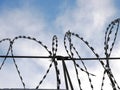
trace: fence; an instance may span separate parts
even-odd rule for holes
[[[69,31],[65,33],[64,40],[64,46],[68,56],[61,56],[57,55],[58,45],[58,40],[56,34],[54,37],[53,35],[52,44],[52,50],[49,50],[46,45],[45,45],[40,41],[35,38],[24,36],[20,36],[16,37],[13,39],[7,38],[0,40],[0,43],[7,42],[9,42],[9,47],[6,53],[6,55],[0,55],[0,58],[3,58],[3,61],[1,60],[0,70],[2,70],[6,61],[8,58],[12,58],[14,64],[18,74],[19,78],[21,81],[23,88],[16,88],[19,90],[24,89],[28,89],[30,88],[26,88],[26,83],[24,82],[24,78],[22,77],[21,72],[16,62],[16,58],[41,58],[50,59],[51,61],[52,62],[48,65],[48,69],[46,71],[45,75],[43,75],[43,77],[39,82],[34,89],[32,89],[30,90],[40,89],[40,86],[46,78],[51,69],[51,67],[53,67],[55,68],[56,80],[56,89],[50,89],[53,90],[74,90],[75,88],[75,87],[71,78],[71,75],[67,66],[66,62],[73,62],[73,65],[75,70],[75,74],[77,79],[76,83],[79,87],[79,90],[83,90],[82,86],[82,82],[78,72],[80,71],[84,72],[87,76],[87,80],[90,82],[88,82],[91,89],[92,90],[94,90],[94,85],[93,85],[91,76],[95,76],[95,75],[89,72],[88,69],[88,68],[84,62],[84,61],[89,60],[94,60],[99,62],[103,68],[104,70],[101,82],[101,90],[103,90],[105,85],[105,78],[108,77],[111,84],[111,88],[114,90],[120,90],[120,86],[118,84],[112,71],[109,62],[110,64],[110,60],[114,59],[115,60],[119,60],[120,58],[120,57],[110,57],[116,40],[119,28],[119,25],[120,19],[116,19],[110,23],[106,30],[105,35],[104,47],[105,57],[99,57],[101,56],[97,54],[92,46],[90,46],[90,44],[77,34],[73,33]],[[13,46],[18,39],[22,39],[31,40],[37,43],[45,49],[49,54],[49,56],[18,56],[14,55]],[[85,44],[92,52],[95,56],[97,58],[82,58],[73,43],[72,40],[73,37],[77,38]],[[63,74],[64,78],[65,89],[60,87],[63,82],[61,81],[60,74]],[[59,62],[62,63],[63,73],[61,73],[59,68],[58,65]],[[77,61],[81,62],[82,68],[80,65]],[[112,40],[111,35],[113,35],[114,36]],[[49,90],[47,89],[41,89],[44,90]],[[3,88],[6,89],[6,88],[7,87]],[[114,32],[113,30],[114,28]]]

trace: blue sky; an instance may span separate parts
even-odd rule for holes
[[[120,0],[0,0],[0,39],[7,38],[7,37],[12,39],[16,36],[22,35],[34,37],[41,41],[46,45],[47,45],[49,50],[51,50],[51,43],[53,34],[58,36],[58,50],[57,54],[60,55],[67,55],[67,54],[64,48],[64,44],[63,41],[65,32],[69,30],[75,33],[77,33],[86,40],[90,43],[90,45],[94,47],[96,52],[102,57],[104,57],[104,35],[107,25],[113,20],[117,18],[119,18],[120,14]],[[26,59],[27,60],[17,60],[17,62],[24,78],[24,80],[26,83],[26,87],[30,88],[34,88],[38,83],[47,69],[49,64],[50,64],[50,61],[46,62],[43,60],[33,60],[35,59],[30,60]],[[0,88],[4,88],[5,87],[9,88],[18,87],[22,87],[21,83],[18,77],[14,66],[12,60],[7,59],[3,69],[0,72]],[[40,46],[34,42],[27,40],[17,40],[14,45],[13,48],[15,56],[16,55],[48,55],[47,51],[46,51]],[[95,85],[95,90],[99,90],[101,81],[102,75],[103,70],[101,66],[98,62],[93,62],[88,61],[90,62],[85,62],[89,68],[89,71],[95,73],[97,77],[91,77],[93,78],[93,82]],[[82,57],[93,57],[87,47],[85,47],[83,43],[79,43],[78,39],[74,38],[73,42],[74,42],[78,51]],[[55,84],[56,82],[54,76],[55,76],[54,72],[54,68],[52,66],[52,69],[45,82],[42,84],[41,88],[46,86],[50,88],[56,88]],[[120,84],[120,78],[118,77],[120,73],[116,72],[119,67],[120,69],[119,64],[118,62],[112,62],[111,65],[113,68],[113,72],[114,72],[119,84]],[[77,78],[73,78],[74,76],[73,71],[74,73],[74,69],[71,62],[67,64],[69,69],[70,69],[71,76],[73,79],[73,83],[75,86],[75,90],[79,89],[75,82]],[[8,42],[5,42],[0,44],[0,54],[4,54],[6,51],[8,47]],[[118,42],[117,42],[112,55],[119,56],[120,54],[120,46],[119,48],[120,43]],[[85,83],[86,83],[90,84],[86,81],[84,79],[86,79],[84,73],[83,76],[79,76],[83,79],[83,85],[84,90],[89,90],[87,89],[91,87],[86,87],[87,84],[84,84]],[[108,89],[113,90],[112,89],[109,83],[110,83],[108,79],[106,79],[107,84],[104,88],[104,90]],[[62,83],[60,87],[65,88],[64,83]],[[80,75],[81,75],[82,71],[79,71]],[[61,67],[59,67],[61,71],[62,74],[62,71]],[[59,66],[61,66],[61,63],[59,63]],[[8,73],[11,78],[8,77]],[[63,80],[62,76],[61,74],[62,82]],[[96,85],[96,82],[100,82],[98,83]],[[33,77],[32,79],[29,77]],[[7,82],[5,79],[7,78]],[[34,84],[32,83],[34,80]],[[1,60],[0,63],[1,65]],[[52,82],[51,80],[52,77]]]
[[[14,0],[11,1],[7,0],[1,0],[0,3],[1,1],[0,5],[0,9],[1,11],[5,9],[4,8],[10,9],[21,8],[25,5],[26,6],[30,7],[31,9],[31,7],[35,9],[39,12],[43,11],[41,12],[44,13],[45,18],[49,20],[54,20],[57,16],[58,15],[60,14],[61,9],[65,9],[66,7],[70,5],[70,7],[74,7],[75,3],[75,1],[73,0],[66,1],[68,0],[64,1],[65,0],[51,0],[53,1],[49,0],[47,2],[44,0],[28,0],[30,1],[26,0],[27,1],[21,0],[16,0],[18,1]]]

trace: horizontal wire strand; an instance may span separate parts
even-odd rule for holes
[[[54,56],[56,57],[50,56],[8,56],[0,55],[0,58],[40,58],[45,59],[52,58],[56,58],[58,60],[99,60],[97,59],[106,60],[106,59],[113,60],[119,60],[120,58],[120,57],[116,57],[104,58],[106,57],[98,58],[71,58],[67,56]]]

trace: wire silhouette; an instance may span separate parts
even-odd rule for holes
[[[120,59],[120,57],[110,57],[114,46],[115,44],[119,28],[120,20],[119,18],[110,23],[107,28],[105,34],[105,38],[104,47],[105,57],[103,58],[101,58],[99,54],[95,52],[95,49],[87,42],[89,41],[84,40],[84,38],[79,36],[79,35],[69,31],[65,33],[64,40],[64,46],[66,51],[68,55],[69,56],[59,56],[57,55],[58,47],[58,40],[56,35],[53,36],[52,43],[52,50],[49,50],[47,46],[45,45],[40,41],[35,38],[33,38],[29,36],[20,36],[16,37],[13,39],[8,38],[0,40],[0,43],[8,41],[9,43],[9,47],[6,53],[6,55],[0,55],[0,58],[3,58],[3,60],[0,66],[0,70],[2,69],[5,63],[7,58],[12,58],[14,64],[20,80],[21,80],[22,86],[23,84],[23,89],[27,89],[25,84],[24,79],[22,76],[18,66],[16,62],[16,58],[48,58],[52,61],[51,62],[48,66],[48,68],[42,78],[39,82],[35,89],[39,89],[40,86],[46,78],[51,69],[52,65],[53,67],[54,65],[56,77],[56,90],[64,90],[60,88],[61,82],[62,84],[60,76],[61,73],[58,66],[58,61],[60,61],[62,62],[64,78],[65,82],[65,90],[74,90],[75,88],[72,83],[72,82],[69,71],[67,67],[67,65],[65,61],[72,61],[74,66],[75,72],[75,73],[77,80],[76,84],[78,84],[79,88],[79,90],[83,90],[81,83],[82,84],[81,78],[79,76],[79,70],[85,73],[86,73],[91,90],[94,90],[94,85],[93,85],[91,76],[95,76],[95,75],[89,72],[87,67],[84,62],[84,60],[98,60],[102,66],[104,70],[101,85],[101,90],[105,89],[104,88],[106,75],[106,73],[111,83],[112,89],[115,90],[120,90],[120,87],[117,82],[113,74],[112,70],[110,66],[110,62],[109,61],[113,59],[117,59],[116,60]],[[16,56],[12,53],[14,52],[13,49],[15,41],[19,40],[17,39],[22,39],[31,40],[37,43],[45,49],[49,54],[49,56]],[[90,49],[96,58],[82,58],[77,49],[76,49],[72,39],[72,37],[78,38],[81,41]],[[75,61],[79,60],[83,66],[83,68]],[[78,56],[76,57],[75,58],[75,53]],[[107,62],[103,62],[104,59]],[[113,38],[110,37],[114,36],[113,37]],[[10,57],[9,55],[10,53]]]

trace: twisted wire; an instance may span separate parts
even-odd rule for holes
[[[16,40],[21,38],[22,40],[22,38],[25,39],[31,40],[37,42],[39,44],[48,51],[49,54],[52,55],[51,51],[47,49],[49,48],[40,41],[33,37],[33,38],[29,36],[17,36],[19,37],[15,37],[13,40],[13,42]]]
[[[19,36],[17,37],[16,37],[11,41],[12,40],[8,38],[4,39],[1,40],[0,43],[7,40],[10,42],[10,45],[5,58],[4,59],[0,67],[0,71],[3,65],[4,65],[5,61],[6,60],[9,53],[11,51],[12,58],[17,71],[20,79],[25,90],[25,84],[23,80],[23,78],[20,73],[20,71],[18,67],[15,59],[13,53],[13,48],[12,50],[13,46],[14,42],[15,44],[15,40],[20,39],[20,38],[27,39],[35,41],[41,45],[47,50],[51,57],[52,54],[51,51],[49,51],[46,45],[42,44],[42,42],[37,40],[34,38],[32,38],[28,36],[29,37],[23,36]],[[54,62],[51,62],[51,64],[49,66],[48,70],[47,70],[45,75],[43,77],[39,84],[36,88],[39,88],[40,85],[46,77],[49,72],[51,67],[52,67],[52,63]]]
[[[52,66],[53,61],[52,61],[49,66],[49,67],[46,72],[46,73],[43,77],[39,83],[36,87],[36,89],[38,89],[48,74]]]
[[[89,45],[87,41],[85,41],[81,36],[80,38],[78,34],[75,34],[75,36],[79,38],[90,48],[93,53],[98,59],[101,64],[106,72],[109,72],[109,70],[105,67],[105,63],[101,60],[100,61],[99,56],[94,50],[94,48]],[[68,55],[70,55],[68,50],[67,50],[67,46],[65,45],[65,47],[66,51],[67,51]],[[64,40],[64,44],[67,44],[66,43]],[[109,77],[109,73],[107,73],[108,75]],[[67,38],[63,39],[66,40],[66,39]],[[89,80],[90,82],[92,81],[90,80]],[[93,88],[93,86],[90,87]],[[74,34],[73,33],[73,35],[74,35]]]
[[[73,47],[73,48],[77,55],[80,59],[85,69],[86,74],[87,74],[90,84],[92,90],[94,89],[91,78],[90,79],[90,75],[96,76],[94,75],[89,73],[86,66],[85,65],[78,52],[74,46]],[[81,37],[77,34],[70,32],[68,33],[72,33],[70,34],[78,38],[84,42],[86,44],[90,44]],[[76,62],[76,66],[79,67],[81,66],[79,66]],[[82,69],[81,69],[82,71],[84,70]]]
[[[5,62],[9,53],[10,50],[13,57],[13,54],[12,51],[13,53],[12,48],[12,44],[13,44],[11,40],[12,39],[7,38],[6,39],[2,39],[0,42],[2,42],[8,40],[10,44],[9,48],[7,52],[6,56],[3,61],[0,67],[0,71]],[[17,71],[22,83],[24,88],[25,88],[25,84],[24,84],[22,76],[21,77],[20,72],[14,58],[13,59],[13,61],[15,65]]]
[[[81,39],[88,47],[98,59],[102,66],[103,66],[104,70],[108,71],[105,66],[105,64],[99,57],[98,53],[96,53],[93,47],[89,45],[90,44],[81,37],[80,38],[78,34],[75,34],[75,36]]]
[[[82,71],[86,73],[89,73],[89,75],[93,76],[97,76],[96,75],[89,72],[80,67],[79,64],[76,63],[76,66]]]
[[[107,28],[105,34],[105,42],[104,43],[105,47],[104,48],[106,57],[110,57],[109,56],[107,52],[107,50],[109,46],[107,44],[110,38],[111,37],[109,37],[112,32],[112,31],[114,24],[110,23]],[[107,71],[105,69],[104,71],[102,80],[101,89],[102,90],[103,90],[104,83],[105,79],[105,75]],[[108,68],[107,65],[106,63],[106,68]],[[110,63],[108,61],[107,59],[107,63]],[[109,30],[109,34],[108,32]],[[108,39],[107,37],[108,35]]]
[[[103,90],[104,85],[106,76],[105,77],[106,73],[111,83],[112,87],[113,90],[120,90],[120,88],[112,72],[110,65],[109,58],[111,54],[115,44],[118,32],[120,21],[120,19],[115,19],[117,20],[112,21],[108,26],[106,30],[105,35],[104,47],[106,59],[106,63],[102,61],[99,57],[101,57],[95,51],[93,47],[89,45],[90,44],[81,37],[79,35],[69,31],[65,33],[64,40],[64,46],[67,53],[69,57],[66,57],[72,60],[74,66],[77,79],[77,80],[80,90],[83,90],[81,85],[82,83],[79,77],[78,70],[79,69],[87,74],[91,89],[94,90],[94,89],[90,75],[92,76],[96,76],[93,74],[88,72],[87,68],[80,55],[77,50],[74,46],[73,42],[72,41],[72,36],[76,37],[82,41],[92,52],[95,55],[102,66],[104,70],[102,80],[101,86],[101,90]],[[3,67],[3,65],[4,65],[8,55],[11,54],[12,58],[14,64],[20,79],[24,89],[26,89],[26,84],[25,86],[24,80],[22,76],[16,61],[14,57],[13,44],[14,46],[15,41],[22,38],[22,39],[26,39],[31,40],[36,42],[40,45],[49,53],[50,57],[52,57],[51,62],[48,67],[48,68],[36,87],[36,89],[40,89],[39,88],[42,83],[46,78],[50,70],[54,63],[55,72],[56,74],[57,90],[60,90],[61,81],[60,76],[60,72],[58,67],[58,63],[57,59],[58,59],[57,55],[58,45],[58,40],[56,35],[54,35],[52,41],[52,50],[50,51],[46,45],[45,45],[40,41],[35,38],[33,38],[29,36],[21,36],[15,37],[15,38],[11,40],[12,39],[7,38],[0,40],[0,43],[7,41],[8,41],[10,45],[9,46],[6,54],[0,66],[0,71]],[[84,69],[80,67],[80,65],[76,62],[74,57],[76,53],[77,57],[80,59],[80,60],[84,68]],[[113,40],[110,46],[111,37],[113,30],[116,25],[116,27],[115,32],[113,36],[114,36]],[[68,40],[68,44],[67,46],[67,42]],[[59,59],[61,59],[60,56]],[[73,53],[74,51],[75,53]]]
[[[74,54],[73,55],[72,49],[73,45],[71,41],[71,34],[69,30],[65,35],[64,38],[64,45],[67,52],[69,56],[69,57],[73,58]],[[74,64],[75,69],[78,82],[78,83],[80,90],[82,90],[81,83],[81,82],[78,75],[78,70],[77,69],[75,60],[72,60]],[[70,47],[69,47],[71,55],[69,54],[67,49],[66,42],[66,36],[68,39],[69,43]]]
[[[92,90],[94,89],[91,78],[90,79],[90,75],[96,76],[94,75],[89,73],[86,66],[85,65],[85,64],[81,58],[78,52],[74,46],[73,48],[74,50],[79,58],[80,58],[83,65],[85,69],[85,71],[88,77],[90,84]],[[75,33],[72,33],[70,34],[78,38],[78,35],[77,37]],[[85,42],[86,44],[90,44],[86,41]],[[83,41],[85,40],[83,39],[82,39]],[[80,35],[79,38],[80,40]],[[77,64],[76,65],[79,67]]]
[[[60,72],[58,68],[58,63],[55,57],[56,57],[57,50],[58,46],[58,42],[57,37],[58,36],[54,35],[52,41],[52,50],[53,56],[52,60],[54,64],[56,73],[57,83],[57,89],[59,90],[60,88],[61,81],[59,75],[60,77]]]
[[[104,41],[105,48],[104,46],[105,54],[106,58],[109,58],[113,49],[116,39],[119,27],[119,19],[115,19],[117,20],[112,21],[108,26],[105,33],[105,43]],[[104,74],[108,73],[108,76],[111,82],[113,90],[117,89],[116,88],[115,84],[116,86],[117,84],[117,88],[120,89],[120,88],[115,79],[110,68],[109,63],[109,59],[106,59],[106,67],[109,71],[109,72],[105,70],[103,74],[103,77],[101,86],[101,90],[103,90],[102,87],[103,89],[105,76]],[[117,26],[114,38],[112,44],[111,48],[109,49],[110,45],[109,47],[110,38],[111,40],[110,36],[112,33],[113,29],[116,24],[117,24]],[[108,51],[109,50],[110,50],[109,54]]]
[[[102,80],[101,86],[101,90],[103,90],[104,82],[105,80],[106,70],[104,70]]]
[[[6,54],[4,59],[3,60],[1,65],[0,66],[0,70],[1,70],[6,60],[10,50],[10,44],[9,46],[9,47]],[[9,44],[11,41],[11,39],[7,38],[5,39],[0,40],[0,44],[1,43],[5,41],[9,41]]]
[[[35,41],[36,42],[42,46],[47,50],[51,57],[52,54],[51,51],[49,51],[46,45],[45,45],[40,41],[35,38],[33,38],[29,36],[28,37],[26,36],[17,36],[19,37],[15,37],[13,40],[13,42],[16,40],[21,38]],[[38,85],[36,87],[37,90],[39,87],[45,79],[49,72],[52,66],[52,63],[54,62],[51,62],[48,69],[47,70],[45,74],[44,76],[43,74],[43,77],[40,81]],[[21,78],[21,80],[22,80],[22,79]]]
[[[25,89],[25,84],[22,76],[19,69],[15,59],[14,56],[12,47],[13,43],[11,40],[10,44],[11,43],[10,45],[11,49],[10,49],[13,61],[17,71],[22,84],[24,89]]]

